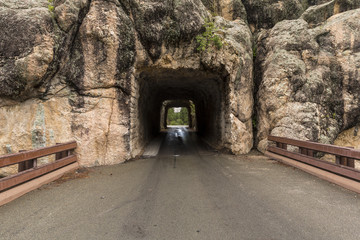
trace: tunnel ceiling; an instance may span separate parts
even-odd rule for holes
[[[168,100],[163,102],[163,106],[168,107],[166,108],[182,107],[190,107],[190,103],[191,104],[189,100],[179,99],[174,100],[176,99],[172,100]]]
[[[211,73],[191,70],[153,70],[149,71],[144,71],[140,76],[144,84],[146,84],[152,94],[156,96],[157,103],[166,100],[170,100],[181,99],[192,100],[196,103],[202,99],[206,99],[210,97],[219,97],[219,89],[221,84],[221,80],[219,76]]]

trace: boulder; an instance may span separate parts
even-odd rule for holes
[[[2,31],[8,33],[1,36],[0,47],[0,95],[10,98],[18,98],[24,95],[36,95],[37,90],[34,88],[41,84],[54,57],[55,37],[52,33],[54,32],[54,26],[51,14],[48,9],[46,0],[40,1],[22,1],[18,6],[18,1],[12,1],[5,3],[1,0],[0,7],[0,27]]]
[[[252,0],[243,0],[243,3],[246,9],[248,21],[251,26],[255,29],[266,28],[266,29],[271,28],[277,23],[283,20],[295,19],[301,16],[301,15],[305,10],[307,8],[308,4],[306,0]]]
[[[0,37],[0,96],[18,100],[25,100],[34,97],[41,97],[46,90],[45,86],[51,79],[58,69],[62,58],[65,52],[67,52],[81,17],[88,4],[87,0],[81,0],[67,1],[57,7],[53,11],[48,7],[50,3],[46,0],[32,1],[34,0],[27,0],[23,1],[0,1],[0,26],[3,31],[7,33]],[[68,31],[67,35],[64,30]]]
[[[301,16],[301,18],[308,22],[310,24],[315,25],[323,22],[334,14],[336,0],[332,0],[323,4],[309,7]]]

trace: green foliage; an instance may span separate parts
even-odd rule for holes
[[[213,11],[210,12],[212,17],[214,17],[218,16],[218,13],[217,13]]]
[[[336,115],[337,116],[335,112],[334,111],[331,115],[327,114],[325,117],[328,119],[333,118],[331,119],[336,119]]]
[[[177,113],[174,112],[174,108],[170,108],[168,111],[167,120],[167,124],[170,125],[189,125],[188,112],[187,108],[181,108],[181,111]]]
[[[221,37],[215,33],[219,30],[215,25],[215,23],[208,19],[205,19],[205,22],[203,26],[205,28],[205,32],[196,36],[196,41],[197,39],[198,46],[197,50],[199,51],[203,51],[207,50],[210,46],[214,46],[219,50],[221,49],[223,45],[223,41]]]
[[[257,47],[254,43],[253,50],[253,58],[256,58],[257,52]]]
[[[54,5],[54,0],[48,0],[48,4],[49,2],[48,6],[48,10],[52,13],[53,13],[55,8]]]

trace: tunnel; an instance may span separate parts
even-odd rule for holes
[[[133,125],[133,139],[139,147],[143,147],[159,134],[162,128],[166,127],[164,123],[164,106],[171,107],[187,107],[186,103],[193,102],[196,110],[196,119],[193,126],[200,138],[213,147],[220,148],[224,145],[225,124],[226,88],[226,81],[217,74],[209,72],[189,69],[145,69],[139,73],[137,79],[138,88],[137,111],[133,113],[136,115],[131,119],[137,119],[138,123]]]

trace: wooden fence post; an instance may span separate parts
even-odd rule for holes
[[[55,154],[55,161],[58,160],[62,159],[63,158],[71,155],[71,150],[65,150],[67,151],[60,152]],[[60,143],[56,143],[56,145],[62,144]]]
[[[299,147],[299,152],[302,154],[307,155],[308,153],[308,149],[301,147]]]
[[[350,167],[355,168],[355,159],[351,158],[347,158],[347,166]]]
[[[348,157],[347,160],[347,165],[346,166],[350,167],[355,168],[355,159],[351,158]],[[353,149],[355,148],[351,146],[347,148]]]
[[[22,162],[18,163],[18,172],[21,172],[32,168],[36,168],[37,166],[37,159],[35,158],[36,159],[32,159]],[[18,152],[22,153],[20,152],[24,152],[27,150],[21,150]]]
[[[314,157],[314,151],[310,149],[307,150],[307,155],[309,156]]]
[[[336,158],[335,162],[336,164],[340,164],[341,160],[340,161],[341,157],[339,156],[335,156]]]

